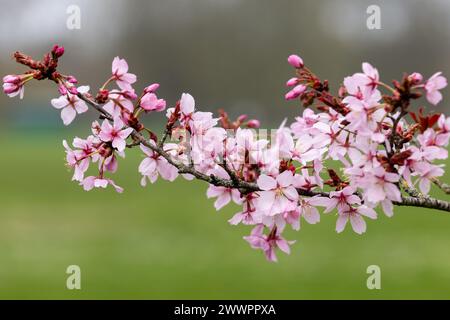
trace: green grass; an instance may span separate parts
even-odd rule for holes
[[[267,263],[261,252],[253,250],[241,238],[251,230],[246,227],[232,227],[226,222],[238,207],[230,207],[216,213],[212,201],[205,198],[206,185],[200,182],[188,182],[181,179],[174,183],[159,182],[144,188],[140,187],[137,166],[141,158],[138,150],[128,152],[128,161],[121,161],[115,179],[126,191],[118,195],[112,190],[98,190],[87,192],[70,180],[71,174],[64,166],[64,154],[60,136],[42,139],[32,139],[20,137],[8,142],[5,137],[1,140],[0,179],[0,298],[77,298],[199,299],[220,298],[248,299],[409,298],[450,298],[450,214],[415,208],[397,208],[393,219],[380,215],[378,220],[368,222],[367,233],[359,237],[348,228],[339,236],[334,230],[335,218],[334,214],[322,215],[322,223],[315,225],[302,224],[301,232],[287,232],[287,238],[297,240],[290,256],[279,254],[279,263]],[[67,290],[65,269],[72,264],[80,265],[82,273],[82,290]],[[373,264],[380,265],[382,273],[382,290],[368,290],[366,286],[366,267]]]

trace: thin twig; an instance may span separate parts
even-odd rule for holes
[[[450,185],[441,181],[437,178],[431,178],[432,182],[440,188],[444,193],[449,194],[450,194]]]
[[[401,178],[400,183],[401,188],[406,192],[409,196],[417,198],[426,198],[429,196],[425,196],[421,193],[415,188],[414,187],[409,185],[407,181],[405,179]]]

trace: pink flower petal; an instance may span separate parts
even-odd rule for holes
[[[119,152],[124,150],[126,146],[126,141],[123,139],[119,137],[117,137],[112,140],[112,146],[118,150]]]
[[[278,239],[277,241],[276,239],[276,243],[279,249],[287,254],[290,254],[290,247],[286,240],[282,239]]]
[[[219,196],[215,202],[214,204],[215,208],[217,211],[221,209],[228,204],[231,200],[231,196],[229,192],[225,192],[220,195]]]
[[[259,209],[265,211],[269,210],[273,205],[275,200],[275,193],[271,191],[261,191],[263,192],[259,192],[259,197],[256,202]]]
[[[183,93],[180,102],[180,109],[183,114],[187,114],[186,115],[191,113],[194,112],[195,106],[195,101],[193,97],[189,94],[187,93]]]
[[[63,121],[64,125],[68,125],[74,120],[76,116],[76,112],[74,108],[70,105],[62,109],[61,114],[61,118]]]
[[[273,178],[264,174],[258,178],[257,183],[259,188],[266,191],[275,189],[277,186],[277,181]]]
[[[65,107],[69,104],[67,99],[66,96],[61,96],[61,97],[53,99],[51,101],[52,106],[57,109],[61,109]]]
[[[350,222],[354,231],[359,234],[361,234],[365,232],[366,230],[366,224],[363,218],[359,215],[351,215],[350,218]]]
[[[336,222],[336,230],[339,234],[340,233],[344,230],[348,220],[348,215],[339,215]]]

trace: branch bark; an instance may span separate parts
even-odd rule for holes
[[[450,185],[441,181],[437,178],[433,178],[432,181],[432,182],[440,188],[444,193],[449,194],[450,194]]]

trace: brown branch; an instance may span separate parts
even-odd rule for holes
[[[113,118],[108,112],[103,109],[101,105],[90,99],[84,94],[80,93],[79,92],[77,96],[84,101],[90,105],[94,108],[105,118],[112,121],[113,119]]]
[[[188,166],[173,159],[168,153],[163,150],[163,146],[152,144],[141,134],[135,130],[131,135],[135,141],[141,143],[155,152],[167,160],[171,165],[175,166],[180,174],[190,174],[198,179],[209,183],[216,186],[239,189],[241,193],[245,194],[250,192],[261,191],[256,183],[247,182],[240,179],[236,176],[232,179],[223,179],[213,175],[207,175],[198,171],[191,165]],[[402,206],[407,206],[427,208],[450,212],[450,202],[436,199],[429,197],[417,197],[411,196],[409,197],[402,197],[402,202],[394,202],[395,205]],[[79,94],[80,99],[84,101],[100,112],[103,117],[109,120],[112,120],[112,116],[102,109],[101,105],[90,99],[83,94]],[[300,196],[312,197],[313,196],[320,196],[329,197],[329,193],[302,189],[298,188],[297,191]]]
[[[415,188],[414,187],[409,185],[405,179],[401,178],[400,181],[399,186],[410,196],[416,198],[430,198],[427,196],[425,196],[421,193]]]
[[[401,202],[394,202],[395,205],[402,206],[407,206],[418,207],[434,209],[442,211],[450,212],[450,202],[444,201],[429,197],[425,198],[407,197],[403,197]]]
[[[440,188],[444,193],[449,194],[450,194],[450,185],[441,181],[437,178],[433,178],[432,181],[432,182]]]
[[[222,164],[219,164],[228,174],[235,185],[238,185],[239,179],[239,178],[236,174],[228,165],[226,160],[226,156],[224,156]]]

